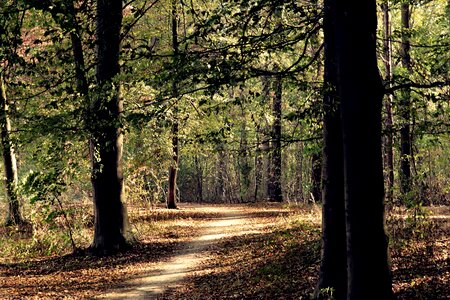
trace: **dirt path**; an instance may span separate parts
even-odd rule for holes
[[[213,209],[220,213],[221,217],[210,220],[202,225],[201,234],[191,240],[185,248],[179,251],[168,261],[150,269],[145,276],[125,283],[128,288],[117,290],[100,296],[95,299],[157,299],[157,296],[172,288],[176,287],[187,276],[201,270],[201,262],[208,258],[208,251],[212,245],[220,239],[226,237],[231,237],[251,233],[259,232],[258,228],[258,224],[249,224],[250,217],[241,210],[237,208],[230,209],[230,207],[218,207]]]

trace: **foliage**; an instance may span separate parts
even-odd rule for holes
[[[178,179],[179,197],[184,202],[236,203],[261,202],[266,199],[270,171],[274,94],[273,81],[280,77],[282,82],[282,183],[284,199],[289,203],[311,202],[313,155],[321,152],[323,78],[323,53],[322,12],[320,1],[267,0],[219,1],[178,1],[178,18],[179,54],[174,54],[170,29],[172,1],[133,0],[125,4],[122,34],[121,73],[113,83],[120,85],[124,108],[117,126],[124,130],[124,163],[125,191],[133,228],[144,241],[143,248],[161,256],[174,245],[167,243],[150,246],[144,242],[154,239],[146,232],[187,237],[182,225],[172,230],[159,223],[174,217],[154,210],[166,197],[168,170],[172,163],[171,126],[176,119],[179,123],[180,155]],[[92,233],[93,221],[90,176],[90,140],[96,121],[91,115],[92,101],[99,93],[95,78],[95,1],[45,0],[5,0],[0,3],[0,72],[5,78],[11,103],[12,140],[17,152],[21,185],[18,190],[22,198],[24,215],[32,227],[1,229],[1,257],[15,260],[65,254],[71,249],[87,247]],[[413,26],[409,33],[413,66],[411,74],[400,63],[401,37],[400,8],[403,1],[390,1],[392,21],[393,75],[386,87],[393,96],[394,125],[383,132],[393,134],[395,171],[394,199],[405,199],[405,219],[394,218],[396,211],[388,213],[394,257],[397,265],[419,253],[442,248],[433,242],[436,226],[432,215],[428,215],[428,206],[449,204],[450,198],[450,125],[448,119],[450,112],[449,64],[450,42],[449,4],[443,0],[430,1],[411,1]],[[312,278],[318,253],[317,228],[294,222],[260,237],[235,238],[215,253],[225,258],[237,253],[230,263],[247,264],[247,260],[256,263],[243,269],[244,274],[230,273],[211,275],[209,284],[197,278],[200,284],[197,291],[221,284],[233,274],[238,278],[226,292],[235,297],[231,289],[243,289],[245,283],[261,284],[260,290],[278,296],[296,271],[303,271],[300,265],[307,265]],[[401,195],[398,182],[400,130],[402,125],[400,95],[404,87],[411,87],[413,189],[406,195]],[[82,68],[73,51],[74,38],[78,38],[82,46]],[[314,288],[309,278],[301,283],[304,297]],[[77,258],[63,258],[58,263],[85,263]],[[86,80],[87,95],[80,90],[81,75]],[[269,258],[259,262],[251,251]],[[299,289],[287,284],[290,292],[297,293]],[[38,273],[46,268],[34,263]],[[381,52],[382,40],[380,30],[378,47]],[[1,216],[6,210],[6,202],[0,208]],[[188,285],[187,290],[195,293],[195,287]],[[380,55],[380,70],[385,72]],[[27,266],[16,266],[20,272]],[[397,289],[406,289],[398,282]],[[174,83],[178,91],[174,96]]]

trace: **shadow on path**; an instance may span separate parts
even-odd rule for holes
[[[249,216],[237,209],[235,210],[221,210],[222,216],[209,221],[202,226],[202,230],[200,236],[196,237],[181,250],[174,254],[172,258],[168,261],[163,263],[156,269],[149,269],[145,276],[138,277],[124,283],[122,288],[103,295],[98,296],[94,299],[156,299],[158,295],[162,294],[167,290],[173,288],[179,284],[186,276],[191,275],[196,271],[201,262],[208,258],[208,251],[212,245],[218,242],[221,238],[225,238],[237,236],[245,234],[258,233],[258,230],[248,224]]]

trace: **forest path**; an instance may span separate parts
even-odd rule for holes
[[[219,217],[204,222],[201,226],[199,235],[195,237],[182,249],[177,252],[167,261],[150,268],[143,277],[137,278],[125,283],[127,288],[117,290],[99,296],[95,299],[155,299],[169,289],[171,289],[182,283],[183,279],[197,272],[202,272],[201,263],[208,259],[211,247],[222,238],[228,238],[245,234],[258,233],[268,224],[256,224],[253,222],[249,222],[251,216],[243,210],[238,207],[228,207],[224,206],[211,208],[214,212],[219,213]]]

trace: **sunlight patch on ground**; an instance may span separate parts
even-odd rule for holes
[[[157,295],[161,294],[168,289],[177,286],[185,277],[194,273],[199,265],[208,258],[207,250],[209,246],[219,239],[248,234],[255,234],[262,233],[264,229],[275,225],[275,222],[268,222],[262,219],[263,223],[256,223],[250,222],[251,217],[247,216],[238,210],[230,210],[225,212],[225,216],[215,220],[211,220],[202,224],[203,230],[200,236],[191,240],[189,244],[182,250],[177,253],[171,260],[158,267],[154,266],[146,272],[146,276],[132,280],[126,284],[127,288],[97,297],[97,299],[156,299]],[[215,210],[224,213],[223,209],[220,208]]]

